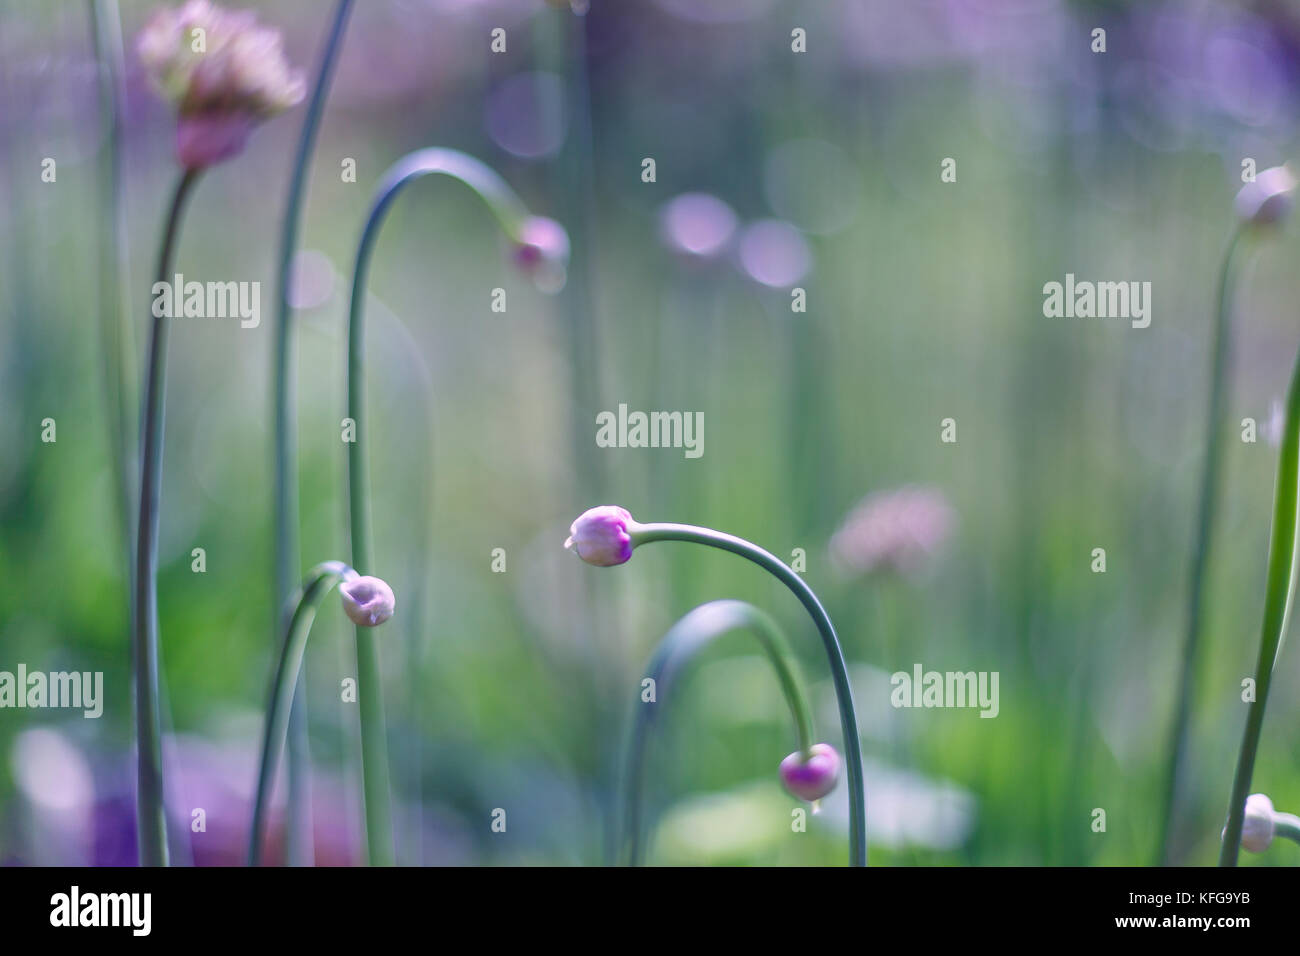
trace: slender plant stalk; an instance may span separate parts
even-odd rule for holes
[[[159,646],[157,612],[157,546],[165,413],[167,337],[171,320],[165,314],[154,316],[150,341],[148,370],[142,411],[143,433],[133,621],[133,660],[135,681],[137,749],[137,818],[139,857],[141,865],[168,865],[168,855],[162,763],[159,705]],[[157,274],[159,283],[169,282],[180,225],[187,200],[200,172],[186,169],[179,180],[170,205],[160,249]]]
[[[133,421],[135,368],[133,324],[129,320],[129,271],[127,234],[122,205],[122,149],[121,120],[124,98],[124,59],[120,19],[116,0],[90,0],[89,5],[98,71],[98,84],[105,148],[101,166],[98,252],[100,336],[109,437],[122,545],[126,553],[128,607],[132,590],[129,582],[134,572],[132,529],[135,503],[135,445]]]
[[[741,538],[709,529],[689,525],[665,523],[638,524],[632,538],[637,545],[659,541],[680,541],[706,545],[744,557],[768,571],[791,590],[811,616],[822,638],[834,684],[839,712],[848,772],[850,816],[850,865],[866,867],[866,805],[860,742],[851,687],[841,645],[828,614],[811,588],[790,568],[769,552]]]
[[[1197,656],[1201,640],[1206,570],[1211,547],[1216,505],[1220,492],[1223,451],[1223,416],[1231,340],[1231,304],[1242,233],[1240,226],[1233,234],[1224,257],[1218,282],[1217,305],[1211,356],[1205,453],[1202,468],[1197,523],[1193,547],[1188,596],[1188,606],[1177,702],[1172,728],[1165,775],[1162,830],[1157,860],[1161,866],[1173,863],[1171,843],[1178,813],[1178,797],[1186,764],[1192,700],[1195,694]]]
[[[517,239],[527,213],[522,203],[500,176],[478,160],[453,150],[429,148],[406,155],[387,172],[378,189],[360,238],[353,275],[349,314],[347,377],[347,414],[355,427],[355,440],[348,443],[349,511],[352,564],[363,575],[370,568],[373,557],[369,503],[369,482],[363,445],[370,440],[364,421],[364,309],[370,264],[379,231],[389,208],[404,186],[427,175],[444,174],[467,185],[483,200],[509,238]],[[385,720],[379,659],[374,636],[358,626],[356,633],[364,800],[369,858],[372,865],[392,865],[394,857]]]
[[[276,635],[286,626],[280,616],[296,580],[299,561],[296,434],[296,411],[293,396],[293,316],[289,298],[292,265],[298,242],[298,233],[309,165],[353,0],[339,0],[320,61],[296,150],[281,229],[277,277],[277,313],[273,373],[274,431],[275,583]],[[289,725],[289,798],[287,858],[290,865],[310,865],[313,857],[309,783],[310,771],[304,693],[301,687],[296,690]]]
[[[666,697],[679,672],[712,641],[734,630],[747,629],[757,638],[774,669],[794,722],[798,749],[807,757],[811,756],[812,736],[810,711],[787,643],[778,625],[765,613],[748,603],[732,600],[719,600],[702,605],[685,614],[664,636],[651,658],[647,676],[653,679],[656,690],[656,701]],[[625,808],[622,843],[626,847],[629,866],[638,866],[643,862],[642,805],[645,755],[653,722],[657,716],[658,707],[638,704],[629,748],[625,780]]]
[[[1276,836],[1280,836],[1300,844],[1300,818],[1292,814],[1279,812],[1274,814],[1274,831]]]
[[[606,457],[599,455],[586,430],[595,412],[596,397],[600,394],[600,342],[595,318],[592,257],[595,246],[591,239],[594,226],[594,144],[589,66],[587,51],[588,5],[584,2],[567,9],[551,10],[549,24],[543,20],[543,28],[548,34],[541,45],[556,62],[553,67],[564,77],[566,108],[572,127],[562,150],[550,167],[563,207],[562,215],[570,231],[572,251],[561,303],[566,319],[562,326],[568,331],[567,350],[572,362],[570,381],[575,461],[581,464],[577,471],[579,501],[597,499],[605,482]]]
[[[432,375],[415,339],[401,318],[390,310],[385,310],[385,319],[400,341],[399,346],[412,367],[425,418],[423,452],[415,460],[416,485],[424,490],[410,510],[410,526],[418,531],[414,567],[420,569],[404,592],[404,628],[409,719],[413,726],[422,726],[427,697],[427,689],[424,662],[424,618],[427,582],[423,569],[427,569],[432,548],[431,519],[435,494],[434,471],[435,436],[433,426],[434,391]],[[412,781],[415,812],[418,816],[423,805],[423,744],[421,734],[409,734],[408,739],[410,749],[406,755],[407,778]],[[405,844],[402,851],[417,865],[424,863],[423,827],[417,821],[414,829],[418,836],[417,844]],[[399,853],[398,865],[405,865]]]
[[[534,18],[534,44],[540,69],[563,78],[562,102],[554,104],[555,115],[546,120],[569,128],[561,148],[547,163],[547,176],[572,243],[567,280],[557,300],[569,369],[567,376],[570,439],[575,500],[604,500],[609,473],[608,460],[591,441],[589,430],[602,394],[601,330],[596,312],[594,253],[596,246],[595,186],[596,176],[588,44],[589,2],[583,0],[555,7]],[[601,685],[600,676],[590,666],[579,674],[591,712],[585,723],[595,733],[586,744],[594,762],[595,798],[601,818],[601,859],[608,864],[616,862],[619,853],[616,784],[619,756],[614,740],[597,729],[618,718],[619,704]],[[579,643],[593,646],[619,615],[616,605],[623,597],[586,593],[586,582],[580,582],[573,606],[582,610],[574,618],[574,637]],[[539,110],[550,104],[539,101]]]
[[[1296,568],[1297,483],[1300,478],[1300,356],[1298,352],[1288,392],[1284,432],[1282,437],[1275,488],[1275,498],[1266,581],[1265,605],[1255,677],[1255,698],[1250,704],[1234,778],[1219,861],[1220,866],[1235,866],[1237,862],[1245,811],[1272,678],[1293,605]]]
[[[285,629],[277,666],[270,685],[249,843],[249,865],[261,865],[262,846],[265,830],[265,816],[274,779],[275,769],[285,742],[286,733],[305,650],[316,612],[320,604],[335,585],[356,578],[356,572],[341,562],[332,561],[319,564],[309,572],[306,581],[288,603]]]

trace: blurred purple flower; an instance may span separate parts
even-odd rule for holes
[[[181,164],[193,170],[217,163],[241,152],[254,125],[300,102],[306,94],[304,77],[290,67],[284,55],[279,31],[261,26],[253,12],[227,10],[203,0],[190,0],[183,7],[158,9],[146,24],[137,41],[138,54],[156,88],[178,110],[177,154]]]
[[[738,259],[741,270],[750,278],[770,288],[790,288],[811,270],[812,261],[811,252],[801,232],[790,223],[779,220],[762,220],[746,227],[739,240]]]
[[[660,211],[659,222],[661,239],[668,248],[685,257],[703,259],[715,259],[726,251],[737,229],[737,217],[729,205],[716,197],[705,193],[695,192],[682,194],[664,204]]]
[[[947,541],[955,522],[955,514],[945,496],[936,489],[918,486],[906,486],[899,489],[872,493],[853,508],[831,540],[830,548],[834,561],[851,572],[865,574],[886,570],[906,574],[916,573]]]
[[[562,80],[552,73],[534,72],[514,75],[500,82],[489,95],[485,109],[486,130],[497,145],[516,157],[533,160],[540,159],[557,154],[564,141],[567,127]]]

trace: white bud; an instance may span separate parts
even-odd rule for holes
[[[1270,799],[1262,793],[1249,795],[1246,801],[1241,840],[1241,847],[1255,853],[1261,853],[1268,849],[1273,839],[1275,830],[1274,808]]]
[[[1297,180],[1287,166],[1277,166],[1258,173],[1254,181],[1246,184],[1239,192],[1235,201],[1236,214],[1243,223],[1258,226],[1278,226],[1289,214],[1293,205]]]
[[[395,611],[395,599],[392,589],[380,578],[369,576],[359,576],[341,584],[340,589],[345,613],[355,624],[365,627],[375,627],[389,619]]]

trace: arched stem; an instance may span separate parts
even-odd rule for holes
[[[376,240],[387,213],[399,193],[408,184],[431,174],[446,175],[463,183],[480,196],[509,238],[518,240],[527,212],[520,200],[501,177],[480,161],[454,150],[431,148],[408,154],[387,171],[377,191],[361,235],[353,273],[349,312],[347,378],[347,415],[355,428],[354,440],[348,444],[348,490],[350,537],[353,566],[365,574],[373,561],[369,505],[369,486],[364,447],[369,438],[364,419],[364,310],[369,270]],[[369,860],[374,865],[391,865],[394,859],[385,720],[378,652],[373,636],[360,627],[356,634],[364,799]]]
[[[168,856],[161,748],[161,723],[159,711],[159,646],[157,611],[157,545],[165,411],[167,336],[171,319],[165,314],[154,315],[149,350],[149,360],[142,414],[141,478],[133,609],[133,657],[136,705],[137,761],[137,816],[139,859],[142,865],[168,865]],[[173,194],[163,234],[157,270],[158,283],[170,282],[174,253],[185,204],[200,174],[191,168],[183,173]]]
[[[1277,812],[1274,816],[1275,835],[1280,836],[1300,845],[1300,817],[1287,813]]]
[[[302,586],[285,608],[287,622],[277,665],[270,684],[249,842],[249,865],[260,865],[266,813],[276,766],[283,748],[306,645],[316,612],[320,604],[335,585],[356,578],[356,571],[341,562],[331,561],[317,565],[308,575]]]
[[[746,629],[755,636],[772,665],[791,713],[799,752],[808,757],[813,742],[810,713],[793,658],[779,626],[767,615],[751,604],[734,600],[719,600],[702,605],[690,611],[671,627],[658,645],[649,663],[647,677],[654,681],[655,701],[638,703],[629,747],[625,778],[625,808],[622,843],[627,849],[629,866],[638,866],[642,862],[643,848],[641,819],[645,758],[650,732],[661,702],[666,698],[679,672],[714,640],[732,631]]]
[[[793,592],[812,618],[822,639],[835,689],[842,730],[848,778],[850,826],[850,865],[865,866],[867,861],[865,796],[860,743],[851,687],[841,645],[828,615],[813,591],[796,573],[772,554],[746,540],[710,529],[681,524],[659,523],[644,524],[632,523],[628,527],[634,546],[659,541],[680,541],[706,545],[741,556],[767,570]]]

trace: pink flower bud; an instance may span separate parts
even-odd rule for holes
[[[811,802],[821,799],[833,790],[838,778],[841,762],[838,752],[828,744],[820,743],[810,747],[810,755],[806,760],[802,751],[796,751],[787,756],[780,764],[780,776],[787,791],[800,799]]]
[[[631,556],[634,544],[630,531],[637,525],[627,510],[616,506],[601,506],[588,510],[572,523],[569,536],[563,545],[589,564],[605,567],[617,565],[626,562]]]
[[[514,245],[513,258],[520,269],[530,276],[541,291],[549,293],[559,292],[566,280],[570,246],[567,232],[561,224],[547,217],[531,216],[522,223]]]
[[[380,578],[369,576],[359,576],[340,584],[344,613],[358,626],[374,627],[383,623],[393,615],[395,608],[395,597],[389,585]]]

